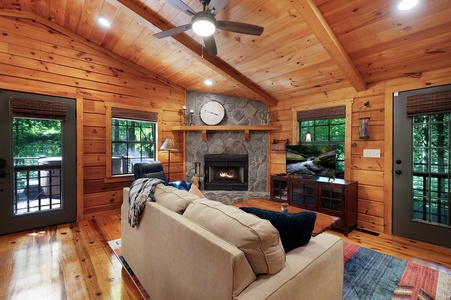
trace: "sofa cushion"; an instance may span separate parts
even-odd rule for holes
[[[223,204],[219,202],[205,199],[201,199],[192,202],[184,212],[184,216],[202,226],[211,232],[230,242],[243,251],[255,274],[273,274],[278,272],[285,264],[285,253],[277,229],[268,221],[246,213],[238,208],[233,206]]]
[[[301,212],[292,214],[260,209],[252,207],[240,207],[244,211],[253,214],[261,218],[269,220],[272,224],[279,232],[280,236],[285,252],[288,252],[296,248],[304,245],[308,243],[312,233],[316,219],[316,213],[312,211]]]
[[[156,187],[154,194],[155,201],[170,210],[181,214],[192,201],[199,199],[197,196],[184,190],[180,190],[172,186],[166,186],[161,184]]]

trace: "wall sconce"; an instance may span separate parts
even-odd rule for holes
[[[305,136],[305,141],[307,142],[311,142],[312,140],[312,135],[310,131],[307,131],[306,135]]]
[[[371,117],[371,111],[369,102],[368,100],[365,104],[364,102],[364,107],[360,107],[359,112],[359,139],[369,139],[370,125],[369,121]],[[360,116],[363,109],[369,111],[369,116],[362,117]]]

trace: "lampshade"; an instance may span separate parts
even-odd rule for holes
[[[312,138],[312,136],[311,132],[308,131],[305,136],[305,141],[307,142],[311,142]]]
[[[215,27],[214,17],[210,16],[205,12],[199,12],[193,17],[192,24],[192,28],[195,33],[201,36],[206,37],[211,35],[215,32],[216,26]]]
[[[174,140],[170,137],[169,137],[167,138],[166,138],[160,149],[161,150],[170,150],[168,151],[174,150],[178,150],[178,148]]]

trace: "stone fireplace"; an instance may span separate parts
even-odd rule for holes
[[[204,140],[201,131],[186,131],[186,178],[190,181],[195,172],[195,163],[201,164],[200,169],[205,171],[205,157],[212,155],[242,155],[248,157],[247,165],[248,169],[247,188],[239,187],[229,191],[221,189],[218,185],[206,188],[206,175],[201,173],[200,182],[202,192],[208,199],[215,200],[228,204],[239,202],[252,198],[269,198],[268,185],[268,161],[269,133],[265,131],[250,131],[250,141],[245,141],[243,131],[208,131],[208,140]],[[226,115],[224,119],[219,125],[225,125],[229,126],[238,125],[244,126],[249,125],[261,125],[268,111],[267,105],[263,102],[241,98],[207,93],[188,91],[186,102],[187,110],[194,110],[192,121],[194,125],[204,125],[199,118],[200,107],[205,103],[212,100],[220,102],[226,108]]]

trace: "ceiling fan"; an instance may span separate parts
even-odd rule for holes
[[[217,55],[217,47],[213,35],[216,29],[216,28],[228,31],[245,34],[260,36],[263,32],[264,28],[260,26],[245,23],[230,21],[216,20],[215,16],[225,7],[229,0],[199,0],[203,7],[203,11],[197,12],[195,11],[181,0],[164,0],[184,13],[192,17],[191,23],[175,27],[152,35],[156,38],[163,38],[181,33],[191,29],[197,34],[203,37],[206,50],[209,56],[213,56]]]

